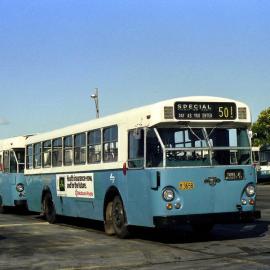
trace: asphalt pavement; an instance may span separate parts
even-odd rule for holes
[[[105,235],[102,222],[92,222],[83,219],[63,218],[60,223],[53,225],[49,224],[34,213],[22,214],[12,211],[7,214],[0,214],[0,269],[80,269],[113,269],[136,269],[145,270],[164,269],[168,270],[181,269],[270,269],[270,235],[269,231],[270,217],[270,185],[260,185],[257,190],[258,194],[257,206],[262,212],[262,218],[254,223],[246,224],[222,225],[216,225],[210,235],[194,235],[188,227],[183,227],[182,231],[159,231],[145,228],[135,230],[132,238],[123,240]]]

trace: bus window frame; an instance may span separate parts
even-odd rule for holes
[[[41,152],[42,156],[42,168],[51,168],[52,166],[52,140],[47,140],[42,142]],[[45,164],[45,156],[43,155],[48,154],[50,155],[50,164]],[[50,147],[46,146],[43,145],[47,143],[50,142]],[[46,151],[43,150],[46,149]]]
[[[128,148],[127,146],[128,154],[128,160],[127,165],[128,163],[128,168],[132,170],[144,169],[146,166],[146,138],[147,128],[134,128],[136,129],[131,129],[127,130],[128,142]],[[130,137],[129,139],[130,132],[139,131],[143,131],[143,148],[144,146],[143,153],[143,158],[131,159],[129,158],[130,144]],[[142,160],[142,166],[134,167],[130,167],[129,162],[134,161],[136,160]]]
[[[78,165],[85,165],[87,160],[87,132],[80,132],[82,133],[77,133],[73,135],[73,163],[75,166]],[[84,135],[85,144],[83,145],[76,146],[76,138],[77,136],[81,136]],[[79,150],[79,161],[78,163],[75,157],[76,157],[76,150]],[[84,148],[84,156],[85,154],[84,160],[81,159],[82,155],[82,151]]]
[[[10,169],[10,173],[18,173],[18,162],[15,151],[12,149],[10,150],[9,151],[9,157]],[[16,163],[15,164],[11,166],[12,162]],[[14,165],[14,168],[13,169],[13,167]],[[16,170],[12,170],[14,169],[15,169]],[[13,158],[13,162],[12,160]]]
[[[3,152],[1,150],[0,155],[0,172],[3,172],[3,168],[2,155]]]
[[[38,142],[33,144],[33,167],[34,169],[38,169],[42,168],[42,142]],[[40,150],[38,151],[36,151],[36,148],[37,146],[37,150]],[[38,157],[38,159],[35,158]],[[39,144],[39,148],[38,146]]]
[[[108,163],[117,162],[119,159],[119,129],[118,125],[110,125],[112,126],[103,127],[102,132],[102,157],[103,163]],[[116,128],[117,134],[116,140],[105,140],[105,131],[114,128]],[[111,148],[110,145],[111,143],[115,144],[116,147],[115,148]],[[109,151],[105,151],[105,145],[108,144],[108,147]],[[116,149],[117,150],[117,154],[116,157],[112,156],[114,155],[114,151]],[[114,158],[111,158],[105,159],[105,155],[111,156]],[[113,151],[111,151],[112,149]]]
[[[73,135],[68,135],[63,137],[63,165],[66,166],[73,166],[74,164],[74,135],[72,134]],[[70,163],[66,163],[65,158],[65,153],[67,150],[71,151],[71,161]],[[71,146],[66,146],[65,143],[65,139],[69,137],[71,137]]]
[[[17,173],[23,173],[25,168],[26,163],[25,156],[25,148],[13,148],[12,151],[14,151],[14,155],[16,160],[17,166]],[[22,156],[24,156],[24,160],[23,161],[25,162],[19,162],[19,160],[17,154],[18,150],[22,150],[24,155]],[[22,165],[22,170],[20,170],[20,166]]]
[[[26,145],[25,152],[25,159],[26,169],[30,170],[33,169],[34,169],[33,152],[33,144],[28,144],[30,145]],[[29,155],[29,153],[28,149],[30,149],[31,147],[31,155]],[[30,159],[31,156],[31,161]],[[31,163],[31,167],[30,165]]]
[[[3,168],[4,166],[3,170],[3,173],[10,173],[10,154],[8,150],[4,150],[3,153]],[[6,157],[5,156],[7,153],[8,164],[8,168],[6,165],[5,161]]]
[[[98,128],[98,129],[89,130],[87,133],[86,141],[87,147],[87,164],[100,164],[103,160],[103,130],[102,128]],[[91,150],[90,152],[90,147],[94,147],[93,149],[95,150],[95,146],[100,146],[99,158],[100,159],[94,162],[91,162],[90,160],[90,156]],[[93,142],[91,145],[90,140],[90,134],[95,132],[99,132],[99,138],[100,140],[98,144],[96,143],[94,144]],[[97,155],[95,152],[94,155]]]
[[[56,137],[58,138],[54,138],[50,141],[52,141],[52,162],[51,166],[52,168],[61,167],[63,166],[64,151],[62,150],[64,150],[63,145],[63,137]],[[60,163],[58,159],[55,161],[57,161],[55,165],[53,157],[55,152],[57,153],[57,157],[58,157],[58,153],[61,152],[61,161]],[[61,141],[61,146],[55,146],[54,142],[56,142],[57,141]]]

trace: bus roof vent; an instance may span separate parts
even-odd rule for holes
[[[246,107],[239,107],[238,110],[238,118],[241,119],[247,119],[247,112]]]
[[[164,109],[164,119],[173,119],[173,107],[169,106],[165,106]]]

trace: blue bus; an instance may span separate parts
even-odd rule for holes
[[[8,207],[16,207],[24,209],[28,208],[27,207],[25,188],[24,166],[25,152],[25,146],[26,136],[17,137],[0,140],[0,213],[3,213],[7,211]]]
[[[270,181],[270,145],[264,145],[260,147],[259,156],[259,165],[257,171],[258,182],[263,182]]]
[[[58,215],[85,218],[104,221],[105,232],[110,235],[116,234],[120,238],[128,237],[130,230],[130,225],[157,228],[169,227],[180,228],[182,224],[190,224],[195,232],[202,233],[210,231],[216,223],[240,222],[260,218],[260,212],[255,209],[256,199],[256,171],[252,165],[251,136],[251,115],[247,105],[238,101],[216,97],[199,97],[195,96],[168,100],[98,119],[30,137],[26,144],[26,165],[25,172],[27,187],[27,197],[29,210],[43,213],[50,223],[56,222]]]

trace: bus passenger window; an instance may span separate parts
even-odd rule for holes
[[[52,141],[52,165],[53,167],[62,166],[62,138],[57,138]]]
[[[41,166],[41,143],[38,143],[34,144],[34,168],[40,168]]]
[[[43,162],[43,167],[47,168],[50,167],[51,167],[51,155],[52,151],[51,146],[51,141],[49,140],[44,142],[43,143],[43,160],[42,158]]]
[[[137,129],[129,131],[128,140],[128,167],[131,168],[142,168],[144,165],[144,130],[142,129]]]
[[[94,130],[89,132],[88,135],[88,163],[99,163],[101,160],[101,131],[99,128],[98,130]]]
[[[9,151],[4,151],[3,153],[3,157],[4,171],[5,173],[9,173],[10,171],[9,155]]]
[[[73,157],[72,159],[73,155],[73,149],[72,136],[66,136],[68,137],[64,137],[64,165],[72,165]]]
[[[10,173],[17,173],[17,162],[15,156],[14,151],[10,151]]]
[[[3,164],[2,159],[2,155],[0,155],[0,171],[3,171]]]
[[[74,136],[74,164],[85,164],[86,160],[86,135],[85,133],[81,133]]]
[[[26,168],[28,169],[32,169],[33,167],[33,149],[32,145],[28,145],[26,148]]]
[[[103,161],[106,162],[110,162],[117,161],[118,157],[118,127],[116,126],[111,126],[113,127],[104,128],[103,133]]]

